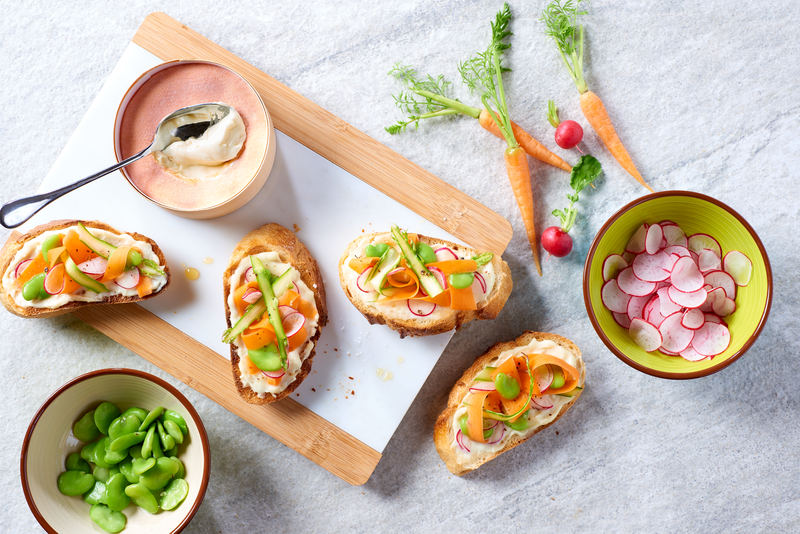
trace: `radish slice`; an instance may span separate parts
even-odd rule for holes
[[[657,295],[650,305],[649,303],[650,308],[647,314],[643,314],[643,319],[652,324],[658,328],[663,321],[666,317],[660,312],[660,299]]]
[[[728,347],[730,343],[730,333],[728,328],[724,325],[708,321],[695,333],[691,345],[698,353],[707,356],[715,356],[725,351]]]
[[[627,314],[623,314],[612,312],[612,314],[616,322],[623,328],[628,329],[630,325],[631,320]]]
[[[752,272],[752,263],[748,257],[739,251],[733,250],[724,255],[723,266],[724,271],[730,275],[734,281],[736,285],[742,287],[747,286],[751,278]]]
[[[626,313],[630,321],[636,318],[643,318],[643,310],[646,304],[651,300],[651,296],[645,296],[641,297],[632,297],[629,301],[627,306]]]
[[[646,224],[641,226],[631,238],[624,250],[635,254],[639,254],[645,252],[645,245],[647,232],[648,228]]]
[[[114,281],[117,285],[124,289],[131,289],[135,288],[138,284],[140,279],[140,274],[138,268],[135,267],[124,272],[121,276],[117,277]]]
[[[289,337],[297,333],[303,326],[306,320],[304,316],[299,312],[295,312],[288,315],[282,319],[282,325],[286,336]]]
[[[712,237],[706,234],[698,233],[689,237],[687,243],[687,248],[698,255],[703,249],[709,249],[717,253],[718,258],[722,256],[721,252],[721,248],[718,242]]]
[[[287,305],[281,305],[278,307],[279,315],[282,321],[288,316],[294,313],[299,313],[299,310]]]
[[[674,288],[685,293],[691,293],[702,289],[704,284],[704,279],[703,275],[698,268],[696,263],[690,258],[686,257],[682,257],[674,265],[670,276],[670,280]],[[701,301],[698,306],[703,303]]]
[[[669,296],[669,287],[660,288],[657,293],[659,297],[660,312],[663,317],[667,317],[672,314],[682,310],[682,306],[675,303]]]
[[[690,346],[680,352],[680,356],[687,360],[687,361],[694,362],[700,361],[708,357],[699,353],[690,345]]]
[[[471,450],[465,445],[464,441],[465,437],[460,429],[457,432],[456,436],[456,440],[459,447],[466,451],[468,454]]]
[[[699,290],[692,292],[683,292],[679,290],[674,286],[671,286],[668,290],[669,299],[682,308],[698,308],[704,304],[707,298],[707,291],[701,287]]]
[[[664,221],[660,221],[658,224],[663,227],[670,226],[678,226],[677,223],[674,222],[669,220],[662,220]]]
[[[660,331],[653,325],[641,319],[636,318],[631,321],[631,325],[629,329],[629,334],[634,341],[638,345],[647,352],[652,352],[658,349],[662,343],[662,337]]]
[[[654,224],[647,229],[645,240],[645,252],[651,255],[657,253],[661,246],[662,240],[664,236],[662,228],[659,224]]]
[[[663,234],[668,246],[677,246],[686,247],[688,243],[688,240],[683,231],[679,226],[674,224],[666,226],[662,224]]]
[[[506,424],[499,424],[499,420],[494,428],[494,432],[486,442],[487,445],[492,445],[498,443],[503,438],[505,431]]]
[[[553,406],[552,396],[548,395],[541,396],[532,396],[530,401],[531,407],[540,410],[547,410],[552,408]]]
[[[679,353],[672,352],[665,349],[664,350],[663,346],[658,349],[659,351],[660,352],[668,356],[679,356]]]
[[[19,277],[21,273],[22,273],[29,263],[33,261],[33,259],[22,260],[17,266],[16,265],[14,277],[15,279]]]
[[[734,312],[736,308],[735,301],[727,297],[723,299],[718,297],[712,306],[712,311],[717,315],[721,317],[726,317],[730,315]]]
[[[665,319],[658,329],[662,337],[662,348],[674,353],[679,353],[689,347],[696,332],[685,328],[681,324],[681,320],[684,314],[680,312],[676,312]]]
[[[481,295],[485,295],[487,291],[487,285],[484,278],[480,273],[476,272],[475,271],[474,275],[477,282],[481,287]],[[443,287],[446,289],[446,286]],[[473,282],[473,286],[474,284],[475,282]]]
[[[681,320],[681,325],[685,328],[691,330],[695,330],[699,329],[703,325],[705,321],[705,317],[703,312],[698,309],[690,309],[685,312]]]
[[[371,293],[374,291],[366,288],[366,282],[369,275],[373,267],[369,266],[359,275],[356,282],[358,289],[364,293]]]
[[[104,274],[107,267],[107,259],[98,256],[77,265],[78,269],[93,279],[100,279]]]
[[[728,326],[726,322],[721,318],[715,314],[711,313],[705,313],[704,318],[706,322],[712,322],[718,324],[722,324],[726,326]]]
[[[700,252],[698,259],[698,267],[700,271],[704,273],[715,270],[719,270],[721,263],[719,256],[712,250],[708,249],[705,249]]]
[[[242,300],[243,300],[249,304],[252,304],[258,301],[262,297],[262,293],[258,290],[254,288],[248,288],[242,296]]]
[[[705,301],[698,309],[705,313],[711,312],[715,303],[717,299],[722,299],[726,298],[724,289],[720,288],[714,288],[707,291],[707,297]]]
[[[434,250],[434,252],[437,258],[437,261],[441,261],[458,260],[458,255],[454,251],[447,247],[441,247]]]
[[[632,267],[627,267],[620,272],[616,280],[619,289],[627,295],[640,297],[652,294],[656,289],[656,284],[652,282],[648,282],[641,280],[635,276]]]
[[[534,378],[538,387],[540,392],[543,393],[549,388],[552,383],[554,379],[554,373],[552,372],[552,368],[548,365],[543,365],[534,369]]]
[[[690,257],[690,251],[685,246],[675,245],[668,246],[662,251],[668,254],[672,255],[674,254],[680,257]]]
[[[414,315],[418,317],[426,317],[432,314],[436,308],[436,304],[422,300],[418,299],[408,299],[407,302],[407,306],[410,312]]]
[[[434,266],[427,267],[437,280],[442,288],[446,291],[448,288],[447,278],[444,274],[438,267]],[[478,275],[478,273],[475,274]],[[484,291],[485,294],[485,288]]]
[[[621,255],[613,254],[607,257],[603,264],[603,278],[605,282],[611,279],[617,278],[619,272],[628,267],[628,262]]]
[[[248,267],[244,274],[245,281],[249,283],[249,282],[256,281],[257,279],[252,267]]]
[[[471,393],[475,393],[485,391],[495,391],[496,389],[494,382],[490,381],[480,381],[470,386],[469,390]]]
[[[603,303],[610,311],[618,313],[626,313],[627,309],[627,305],[631,297],[620,290],[616,280],[612,279],[607,282],[602,286],[601,293],[601,299]]]
[[[63,267],[50,269],[50,270],[45,277],[43,286],[46,293],[50,295],[56,295],[62,293],[65,287],[65,271]]]
[[[387,276],[391,276],[395,274],[401,273],[401,272],[405,271],[405,268],[404,267],[400,267],[390,271],[387,275]]]
[[[637,278],[647,282],[658,282],[663,281],[669,278],[672,270],[673,262],[671,256],[663,252],[659,252],[653,255],[645,254],[640,254],[636,256],[632,263],[633,271]]]
[[[724,271],[712,271],[704,275],[704,280],[706,284],[709,284],[715,288],[723,288],[727,297],[735,300],[737,291],[735,281],[731,275]]]
[[[285,375],[285,371],[281,369],[282,370],[274,371],[261,371],[263,372],[261,373],[270,378],[276,379],[280,379],[281,378]]]
[[[622,255],[622,256],[625,261],[629,266],[635,257],[635,254],[630,252],[625,251]]]

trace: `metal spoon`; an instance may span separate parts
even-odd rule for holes
[[[175,142],[201,136],[204,132],[224,118],[230,113],[230,107],[220,103],[205,103],[179,109],[163,118],[157,126],[153,142],[142,151],[106,169],[74,183],[53,191],[16,200],[5,204],[0,210],[0,224],[9,229],[18,227],[51,202],[70,192],[134,162],[155,151],[162,151]],[[168,121],[203,110],[204,107],[209,119],[184,123],[171,130],[165,125]]]

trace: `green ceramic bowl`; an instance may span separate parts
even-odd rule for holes
[[[709,375],[730,365],[745,353],[755,341],[762,330],[768,316],[772,299],[772,274],[767,254],[761,241],[751,226],[736,212],[718,200],[698,193],[683,191],[665,191],[644,196],[625,206],[609,219],[599,231],[592,244],[585,263],[583,285],[585,303],[589,317],[597,333],[609,349],[621,360],[637,370],[656,377],[672,379],[690,379]],[[723,255],[732,249],[745,253],[754,265],[750,284],[738,288],[736,299],[736,311],[726,319],[732,338],[728,349],[716,357],[698,362],[689,362],[680,357],[666,356],[657,351],[648,353],[635,344],[626,329],[617,324],[611,313],[601,302],[602,268],[604,260],[611,254],[621,254],[633,233],[644,223],[656,223],[668,219],[678,224],[688,236],[697,233],[706,233],[717,239],[722,248]]]

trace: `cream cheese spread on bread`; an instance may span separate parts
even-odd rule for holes
[[[105,283],[108,292],[96,293],[82,288],[72,293],[53,295],[46,299],[28,301],[23,298],[22,290],[14,288],[15,271],[20,262],[34,258],[41,253],[42,245],[47,238],[53,235],[66,233],[66,229],[46,231],[34,238],[26,242],[13,258],[3,276],[3,287],[7,294],[11,296],[17,306],[52,309],[58,308],[72,301],[83,302],[99,302],[111,296],[119,295],[127,297],[139,296],[136,288],[126,289],[111,281]],[[136,240],[128,234],[118,234],[93,227],[89,229],[92,235],[116,247],[129,246],[135,246],[140,250],[143,258],[153,261],[161,267],[159,258],[149,243]],[[152,276],[151,281],[153,293],[157,292],[164,287],[167,282],[167,276]]]
[[[505,432],[502,438],[497,443],[491,444],[481,443],[470,440],[466,435],[462,438],[470,451],[466,451],[453,441],[451,445],[456,454],[465,464],[480,456],[501,450],[512,436],[519,436],[524,437],[540,427],[548,424],[557,417],[562,407],[570,401],[570,397],[555,395],[547,395],[547,399],[552,401],[552,407],[546,410],[535,410],[531,408],[526,415],[528,419],[528,427],[523,431],[517,431],[506,425]],[[550,340],[538,341],[534,338],[528,345],[518,347],[502,352],[494,359],[486,363],[488,366],[497,367],[509,358],[519,355],[544,354],[559,358],[574,367],[578,367],[578,360],[574,354]],[[467,413],[468,408],[463,403],[469,403],[473,394],[467,393],[460,406],[455,412],[451,421],[452,435],[456,436],[461,429],[460,422],[461,417]]]
[[[277,395],[293,382],[300,371],[304,362],[309,356],[314,348],[313,338],[318,329],[319,314],[316,304],[314,292],[302,281],[301,276],[297,269],[288,264],[281,262],[278,252],[272,251],[255,254],[258,259],[262,261],[266,269],[274,276],[280,276],[292,267],[292,282],[300,298],[312,305],[316,313],[314,317],[307,317],[304,326],[308,334],[307,339],[302,345],[287,354],[288,358],[286,372],[277,385],[268,384],[267,378],[261,371],[251,372],[257,369],[249,361],[247,348],[239,337],[234,341],[239,355],[239,368],[242,384],[252,389],[262,399],[267,393]],[[234,299],[235,289],[244,284],[246,271],[252,266],[248,255],[238,264],[229,281],[231,290],[227,301],[230,312],[231,324],[235,324],[240,318]]]

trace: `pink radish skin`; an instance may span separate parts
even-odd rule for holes
[[[723,288],[727,297],[735,300],[737,291],[735,281],[729,274],[724,271],[712,271],[705,274],[704,277],[705,284],[709,284],[715,288]]]
[[[630,325],[631,320],[627,314],[623,314],[612,312],[612,314],[616,322],[623,328],[628,329]]]
[[[652,255],[658,252],[661,247],[663,236],[663,231],[661,225],[655,224],[648,228],[645,239],[645,253]]]
[[[658,329],[653,325],[641,319],[638,318],[631,321],[631,325],[629,329],[629,334],[636,344],[647,352],[652,352],[658,349],[662,343],[662,337]]]
[[[660,312],[663,317],[667,317],[672,314],[676,312],[681,311],[682,307],[672,301],[669,297],[669,287],[658,289],[657,293],[659,297],[660,309],[659,307]]]
[[[14,277],[15,279],[19,277],[21,273],[22,273],[29,263],[33,261],[32,259],[22,260],[17,266],[16,265]]]
[[[718,324],[722,324],[726,326],[727,327],[728,326],[726,322],[721,318],[715,314],[711,313],[705,313],[704,318],[706,322],[712,322]]]
[[[77,266],[80,271],[94,279],[100,279],[104,274],[107,267],[107,260],[99,256],[78,264]]]
[[[717,298],[712,306],[712,311],[717,315],[721,317],[726,317],[734,313],[736,308],[735,301],[727,297],[723,299]]]
[[[733,250],[726,254],[722,262],[724,271],[730,275],[737,286],[743,287],[748,285],[752,275],[752,263],[748,257],[739,251]]]
[[[480,273],[476,272],[474,273],[475,279],[476,282],[473,283],[473,286],[477,281],[481,288],[481,295],[485,295],[487,291],[487,286],[484,278]],[[444,285],[443,288],[446,289],[446,285]]]
[[[698,308],[703,305],[707,298],[707,291],[701,287],[699,290],[692,292],[683,292],[678,290],[675,286],[671,286],[668,290],[669,299],[682,308]]]
[[[701,272],[706,273],[715,270],[719,270],[721,263],[720,259],[713,250],[705,249],[700,252],[698,259],[698,267]]]
[[[704,279],[703,275],[698,268],[696,263],[690,258],[686,257],[682,257],[674,264],[670,277],[670,281],[674,288],[685,293],[689,293],[701,290],[704,284]]]
[[[475,393],[485,391],[495,391],[496,389],[494,382],[490,381],[479,381],[470,386],[469,390],[471,393]]]
[[[294,313],[299,313],[299,310],[287,305],[282,305],[278,307],[279,315],[282,321],[288,316]]]
[[[468,453],[470,452],[470,449],[465,445],[464,440],[467,439],[464,435],[460,429],[457,431],[456,438],[457,444],[458,444],[460,448],[461,448]]]
[[[134,289],[138,285],[140,278],[140,274],[138,268],[135,267],[124,272],[121,276],[117,277],[114,281],[117,285],[124,289]]]
[[[705,313],[711,312],[715,303],[717,299],[726,299],[724,289],[720,288],[713,288],[707,292],[707,297],[705,301],[698,309]]]
[[[554,375],[549,365],[544,365],[537,368],[533,371],[535,380],[540,392],[543,393],[549,388],[552,383],[554,379]]]
[[[659,352],[660,352],[668,356],[679,356],[679,354],[667,350],[663,348],[663,346],[659,348]]]
[[[662,251],[670,255],[674,254],[682,257],[690,257],[690,251],[684,246],[676,245],[672,245],[667,247]]]
[[[298,313],[292,313],[288,315],[282,319],[282,324],[286,336],[289,337],[297,333],[304,324],[305,322],[305,317],[301,313],[297,312]]]
[[[707,356],[715,356],[725,351],[728,347],[730,343],[730,333],[727,327],[723,325],[707,321],[700,329],[696,331],[691,345],[699,354]]]
[[[254,288],[248,288],[242,296],[242,300],[250,304],[257,302],[261,298],[262,294],[260,291]]]
[[[663,227],[668,226],[678,226],[678,224],[672,221],[668,220],[664,220],[657,223]]]
[[[651,282],[645,282],[636,277],[631,266],[618,273],[620,274],[616,279],[619,289],[628,295],[640,297],[652,294],[656,289],[656,284]]]
[[[660,313],[660,299],[657,295],[650,305],[649,303],[650,308],[646,316],[643,315],[643,319],[652,324],[658,328],[665,319],[666,317]]]
[[[701,361],[709,357],[698,353],[691,345],[684,350],[680,352],[680,356],[688,361],[695,362]]]
[[[449,286],[448,285],[447,278],[441,270],[438,267],[432,266],[428,267],[429,271],[433,273],[440,285],[444,290],[447,290]],[[477,272],[476,277],[480,275]],[[485,287],[484,292],[485,294]]]
[[[544,230],[541,236],[541,243],[543,248],[551,255],[557,257],[563,257],[568,255],[571,251],[573,247],[573,243],[572,239],[567,232],[557,226],[553,226]]]
[[[254,281],[257,279],[255,275],[252,267],[248,267],[244,274],[245,281],[249,283],[250,282]]]
[[[699,254],[704,249],[710,249],[717,253],[718,258],[722,256],[721,252],[721,248],[717,240],[707,234],[700,233],[689,236],[687,243],[687,248],[692,252]]]
[[[535,396],[531,397],[531,402],[532,408],[539,410],[547,410],[553,407],[552,397],[548,395],[542,396]]]
[[[629,265],[627,261],[621,255],[613,254],[607,257],[604,262],[602,271],[604,281],[606,281],[617,278],[619,272],[628,267]]]
[[[583,130],[580,124],[575,121],[569,120],[565,120],[560,123],[555,132],[555,141],[562,149],[571,149],[578,145],[583,137]]]
[[[630,252],[635,254],[639,254],[645,252],[645,245],[647,230],[648,230],[647,225],[642,225],[631,238],[625,249],[626,252]]]
[[[418,317],[427,317],[433,313],[437,306],[436,304],[421,300],[417,299],[408,299],[407,302],[407,306],[410,312],[414,315]]]
[[[651,296],[645,296],[641,297],[631,297],[628,303],[626,313],[628,317],[629,323],[635,318],[643,318],[643,310],[645,306],[651,298]]]
[[[653,255],[649,255],[645,253],[637,255],[632,263],[633,271],[637,278],[647,282],[658,282],[666,280],[670,277],[673,263],[671,257],[663,252],[659,252]]]
[[[627,313],[627,305],[631,297],[620,290],[616,280],[612,279],[604,284],[601,290],[601,299],[603,303],[610,311],[618,313]]]
[[[363,292],[368,294],[374,291],[366,289],[366,282],[370,272],[372,271],[373,267],[369,266],[359,275],[356,281],[357,286],[359,290]]]
[[[456,260],[458,259],[458,255],[448,247],[440,247],[434,251],[438,261],[443,261]]]
[[[685,312],[681,320],[681,325],[685,328],[691,330],[696,330],[702,327],[705,321],[704,314],[698,309],[690,309]]]
[[[691,343],[694,336],[694,331],[685,328],[681,325],[681,321],[683,314],[682,312],[676,312],[665,319],[658,329],[662,337],[662,348],[674,353],[679,353],[687,348]]]
[[[63,292],[65,285],[65,278],[66,277],[62,276],[61,283],[60,287],[56,290],[49,290],[48,288],[54,282],[52,273],[56,272],[52,269],[45,277],[44,284],[43,286],[46,293],[50,295],[57,295]]]
[[[277,371],[261,371],[263,372],[261,373],[270,378],[276,379],[280,379],[281,378],[285,375],[285,371],[281,370]]]

